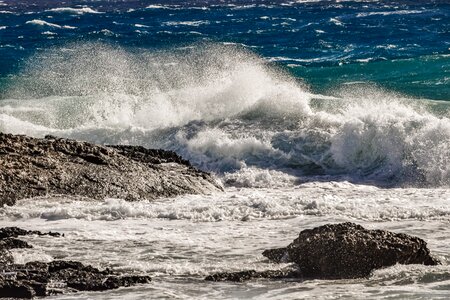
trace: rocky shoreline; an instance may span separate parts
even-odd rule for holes
[[[368,277],[374,270],[400,264],[419,264],[432,266],[441,264],[439,260],[432,256],[425,241],[419,238],[405,234],[391,232],[383,230],[369,230],[354,223],[347,222],[338,224],[329,224],[314,228],[301,231],[298,237],[286,247],[266,250],[261,254],[273,262],[280,263],[292,263],[291,267],[284,270],[271,270],[260,272],[252,270],[230,273],[225,272],[209,275],[205,279],[209,281],[235,281],[239,282],[258,278],[281,279],[347,279]]]
[[[84,142],[47,136],[43,139],[0,133],[0,206],[15,204],[17,200],[48,195],[80,196],[93,200],[102,200],[107,197],[120,198],[131,201],[189,194],[209,193],[224,190],[211,174],[198,170],[174,152],[161,150],[153,150],[138,146],[101,146]],[[245,270],[238,272],[224,272],[209,275],[204,279],[210,281],[230,281],[239,282],[256,279],[291,280],[318,279],[347,279],[368,277],[374,270],[400,264],[439,265],[439,261],[431,255],[425,241],[413,236],[381,230],[369,230],[350,222],[337,224],[329,224],[311,229],[302,230],[297,238],[286,247],[265,250],[262,254],[270,261],[278,263],[291,263],[287,268],[263,271]],[[20,264],[15,263],[10,250],[20,248],[33,248],[30,244],[17,238],[26,235],[47,235],[57,238],[65,238],[59,234],[52,232],[45,233],[25,230],[15,227],[0,228],[0,297],[24,298],[82,291],[101,291],[150,282],[151,278],[146,275],[133,275],[121,274],[109,269],[102,270],[76,261],[63,261],[57,260],[47,263],[37,261]]]
[[[109,269],[101,270],[91,266],[75,261],[64,261],[56,260],[48,263],[35,261],[24,264],[15,264],[11,255],[10,250],[20,248],[32,248],[32,246],[21,240],[17,239],[18,236],[31,235],[48,235],[58,238],[63,238],[60,234],[52,232],[44,233],[37,231],[29,231],[15,227],[8,227],[4,228],[0,228],[0,298],[32,298],[35,296],[46,296],[62,293],[84,291],[101,291],[139,284],[145,284],[151,281],[150,276],[132,275],[126,275],[120,274]]]
[[[12,205],[18,200],[32,197],[52,195],[73,195],[96,199],[103,199],[108,197],[125,199],[130,201],[148,199],[154,199],[160,197],[171,197],[184,194],[195,194],[208,193],[222,190],[221,186],[211,174],[198,170],[175,153],[170,151],[148,149],[138,146],[101,146],[86,142],[47,136],[43,139],[25,136],[0,133],[0,207],[4,204]]]

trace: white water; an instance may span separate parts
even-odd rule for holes
[[[128,50],[97,44],[84,44],[44,51],[30,59],[27,67],[6,92],[7,98],[0,101],[0,131],[37,136],[51,134],[102,143],[138,144],[149,147],[173,149],[199,166],[222,175],[229,173],[248,174],[247,168],[259,169],[266,173],[286,174],[285,183],[291,180],[289,176],[328,175],[349,178],[356,182],[369,181],[382,185],[421,186],[450,186],[450,110],[447,105],[437,116],[427,108],[433,102],[408,99],[399,95],[368,86],[359,87],[347,87],[331,92],[332,96],[314,95],[298,80],[271,66],[250,52],[231,46],[206,45],[164,52],[148,53],[138,49]],[[261,185],[256,177],[243,181]]]
[[[111,199],[100,202],[85,202],[72,198],[51,198],[21,201],[16,206],[0,209],[0,226],[15,226],[46,231],[50,230],[65,233],[64,238],[26,237],[34,245],[34,249],[17,251],[15,257],[20,261],[59,259],[75,259],[101,267],[112,267],[130,273],[147,274],[153,277],[153,282],[147,285],[99,293],[79,293],[75,295],[55,296],[50,299],[82,299],[217,298],[221,298],[326,299],[336,299],[340,297],[366,298],[393,297],[416,299],[425,296],[429,299],[446,299],[450,285],[450,269],[448,264],[450,246],[446,240],[449,234],[450,208],[450,191],[446,189],[383,189],[344,182],[313,182],[295,187],[270,189],[228,188],[226,192],[205,196],[185,196],[153,202],[129,202]],[[212,283],[202,281],[205,276],[214,272],[253,269],[260,270],[283,267],[268,263],[260,253],[265,249],[283,246],[292,241],[301,230],[331,222],[353,221],[369,228],[381,228],[415,235],[426,239],[432,252],[442,260],[445,265],[436,267],[416,266],[397,266],[377,271],[368,279],[329,281],[318,280],[301,282],[258,280],[246,283]]]
[[[123,143],[175,150],[197,166],[215,173],[227,188],[224,193],[129,203],[117,198],[89,203],[76,198],[50,197],[23,201],[12,207],[0,208],[0,226],[13,226],[66,233],[65,238],[27,237],[36,249],[15,251],[16,261],[60,259],[75,259],[101,267],[113,267],[127,272],[152,275],[154,281],[148,285],[105,292],[58,296],[53,299],[247,298],[302,299],[369,298],[446,299],[450,288],[449,250],[450,196],[450,109],[433,113],[431,102],[408,99],[399,95],[368,86],[358,89],[353,86],[315,96],[301,82],[250,53],[235,47],[206,45],[156,53],[120,49],[98,44],[85,44],[44,51],[31,59],[0,101],[0,131],[38,136],[50,134],[108,144]],[[357,280],[292,282],[259,280],[241,284],[204,282],[203,278],[212,272],[275,268],[279,267],[267,263],[260,254],[265,249],[287,245],[301,230],[331,222],[353,221],[370,228],[380,228],[416,235],[425,239],[431,250],[445,263],[440,267],[396,266],[375,272],[370,278]]]

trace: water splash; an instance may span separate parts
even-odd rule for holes
[[[41,136],[48,133],[103,143],[129,143],[175,150],[202,168],[216,172],[228,182],[261,186],[273,174],[283,173],[287,177],[281,182],[296,182],[290,177],[328,175],[395,185],[399,184],[445,186],[450,185],[450,121],[446,114],[434,114],[418,101],[372,87],[349,87],[330,93],[334,96],[314,95],[299,81],[264,61],[251,52],[233,46],[201,45],[164,51],[150,52],[138,49],[124,49],[96,43],[88,43],[43,51],[31,59],[6,93],[7,97],[0,103],[0,131]],[[258,171],[245,171],[249,168],[271,175],[254,176]]]

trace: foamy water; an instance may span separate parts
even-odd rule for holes
[[[88,44],[81,46],[74,45],[44,52],[31,59],[25,72],[6,93],[10,97],[0,102],[0,131],[40,136],[50,134],[108,144],[136,144],[148,147],[175,150],[201,168],[216,172],[219,176],[234,177],[240,185],[251,182],[261,185],[257,176],[247,180],[241,178],[248,168],[261,169],[267,173],[285,174],[284,182],[290,181],[289,176],[326,175],[359,181],[371,181],[381,185],[434,186],[448,186],[450,182],[450,130],[449,107],[445,104],[438,115],[430,109],[428,102],[416,100],[370,86],[343,88],[331,96],[312,94],[306,86],[247,51],[231,46],[206,45],[185,50],[149,53],[137,49],[133,52],[100,44]]]
[[[15,259],[20,262],[55,259],[75,259],[101,267],[112,267],[130,273],[147,274],[153,277],[152,284],[99,293],[82,293],[54,296],[49,299],[81,299],[216,298],[249,298],[306,299],[311,297],[322,299],[345,297],[375,299],[381,297],[419,298],[426,296],[435,299],[445,299],[450,282],[449,245],[444,242],[449,233],[450,195],[448,189],[384,189],[344,182],[312,182],[292,188],[228,188],[226,192],[205,196],[185,196],[153,202],[129,202],[113,199],[97,202],[87,202],[71,198],[47,198],[21,201],[16,206],[0,209],[1,226],[18,226],[30,229],[58,231],[66,235],[62,238],[40,237],[25,237],[36,248],[15,251]],[[202,281],[205,276],[214,272],[254,269],[260,270],[280,268],[284,266],[269,264],[261,254],[262,250],[287,245],[304,229],[328,223],[351,220],[372,229],[384,229],[416,235],[426,240],[432,252],[444,263],[438,267],[416,266],[395,266],[377,271],[368,279],[326,281],[316,280],[303,282],[258,280],[246,283],[214,283]]]
[[[49,299],[248,299],[362,299],[447,299],[449,292],[450,154],[449,49],[444,37],[448,26],[448,4],[441,1],[328,1],[316,0],[255,2],[242,0],[225,3],[218,1],[154,1],[145,4],[138,1],[95,1],[73,2],[0,0],[0,131],[42,137],[47,134],[105,144],[128,144],[173,150],[201,169],[214,173],[226,191],[208,195],[190,195],[154,201],[127,202],[120,198],[89,201],[76,197],[46,197],[19,201],[15,206],[0,208],[0,225],[65,233],[65,238],[25,237],[36,248],[13,251],[17,263],[36,260],[73,259],[102,268],[109,267],[130,273],[151,275],[153,283],[112,291],[53,296]],[[244,283],[213,283],[202,280],[208,273],[249,269],[265,270],[285,267],[268,263],[260,253],[267,248],[286,246],[305,228],[350,220],[371,229],[384,229],[416,235],[427,241],[430,249],[443,263],[442,267],[396,266],[376,271],[367,279],[327,281],[256,280]]]

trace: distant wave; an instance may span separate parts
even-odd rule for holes
[[[178,5],[158,5],[154,4],[156,5],[149,5],[145,8],[150,9],[175,9],[179,7]]]
[[[37,19],[33,19],[35,20],[27,21],[26,24],[29,24],[41,26],[46,26],[56,28],[72,29],[76,29],[76,27],[65,25],[60,25]]]
[[[180,26],[178,25],[187,26],[192,26],[196,27],[202,25],[206,25],[210,23],[209,21],[205,20],[198,20],[196,21],[174,21],[164,22],[163,25],[170,26]]]
[[[376,16],[379,15],[385,16],[392,15],[397,15],[416,14],[420,14],[424,12],[425,11],[419,10],[398,10],[394,11],[387,11],[369,12],[359,13],[355,16],[358,17]]]
[[[61,7],[59,8],[55,8],[47,10],[49,12],[71,13],[74,14],[98,14],[103,13],[88,7],[77,8],[65,7]]]

